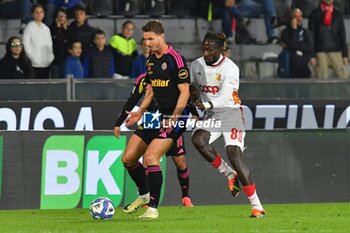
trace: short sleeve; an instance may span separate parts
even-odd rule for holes
[[[186,59],[182,56],[178,54],[174,56],[173,54],[172,58],[175,62],[174,61],[175,70],[174,68],[175,73],[173,74],[177,77],[176,78],[178,84],[187,83],[191,83],[189,70],[186,63]]]

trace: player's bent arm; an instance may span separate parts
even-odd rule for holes
[[[175,109],[173,112],[172,116],[172,120],[173,122],[177,120],[178,117],[183,111],[186,106],[190,96],[190,84],[188,83],[182,83],[177,85],[180,92]]]
[[[127,111],[126,113],[130,115],[130,117],[126,119],[125,124],[128,127],[133,125],[136,123],[141,119],[142,115],[147,109],[153,100],[154,94],[152,87],[149,85],[146,91],[145,97],[144,98],[142,102],[138,111],[137,112],[133,112]]]
[[[193,83],[191,84],[190,85],[190,102],[191,104],[195,104],[201,101],[200,90],[199,92],[198,86]]]

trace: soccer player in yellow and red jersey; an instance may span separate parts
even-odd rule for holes
[[[197,99],[197,106],[206,111],[204,116],[203,125],[209,125],[204,122],[218,122],[219,127],[197,127],[192,136],[192,142],[203,157],[221,172],[226,173],[222,166],[226,164],[221,157],[215,150],[211,144],[221,136],[225,139],[226,152],[230,162],[238,176],[233,176],[228,173],[227,177],[231,182],[230,186],[232,194],[235,195],[239,189],[234,184],[237,177],[242,184],[244,191],[248,197],[252,207],[252,217],[260,218],[266,215],[256,192],[255,185],[251,180],[250,172],[246,164],[243,159],[242,153],[244,149],[244,141],[245,133],[244,118],[240,100],[238,95],[239,83],[239,67],[229,59],[222,55],[225,45],[226,39],[224,33],[212,33],[210,32],[205,35],[202,45],[203,56],[194,61],[191,66],[191,81],[193,86],[198,88],[200,93],[201,99]]]

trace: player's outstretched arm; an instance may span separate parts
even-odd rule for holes
[[[142,102],[138,111],[137,112],[133,112],[127,111],[125,112],[131,116],[125,120],[125,125],[128,127],[133,125],[139,121],[141,119],[142,115],[147,109],[153,100],[154,94],[152,87],[149,85],[146,91],[145,97],[144,98]]]

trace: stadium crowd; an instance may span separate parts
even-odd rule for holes
[[[343,14],[350,14],[350,1],[334,0],[306,1],[290,0],[286,1],[268,0],[233,0],[171,1],[126,1],[122,0],[114,1],[98,1],[98,8],[95,0],[18,0],[17,14],[21,21],[20,33],[24,35],[20,38],[10,37],[6,44],[6,54],[0,62],[0,79],[24,78],[115,78],[120,79],[135,78],[145,70],[144,60],[148,55],[147,49],[140,43],[143,53],[139,54],[138,44],[134,38],[135,24],[131,19],[126,19],[119,33],[108,39],[105,32],[90,25],[88,21],[88,15],[103,16],[110,14],[117,14],[129,16],[138,15],[148,15],[152,17],[157,17],[173,15],[177,17],[201,17],[206,19],[210,22],[215,19],[220,19],[222,23],[222,30],[226,35],[228,47],[237,44],[280,44],[282,49],[278,57],[278,76],[284,78],[308,78],[313,76],[324,79],[329,78],[329,66],[333,69],[336,76],[340,78],[348,78],[348,55]],[[258,42],[255,35],[247,29],[251,18],[263,16],[267,40],[266,42]],[[5,12],[10,12],[11,5],[7,6],[4,2],[0,7],[0,17],[6,17]],[[307,28],[303,23],[303,15],[307,16],[309,20]],[[281,35],[277,35],[276,27],[285,27]],[[111,4],[116,6],[116,11],[111,10]]]

